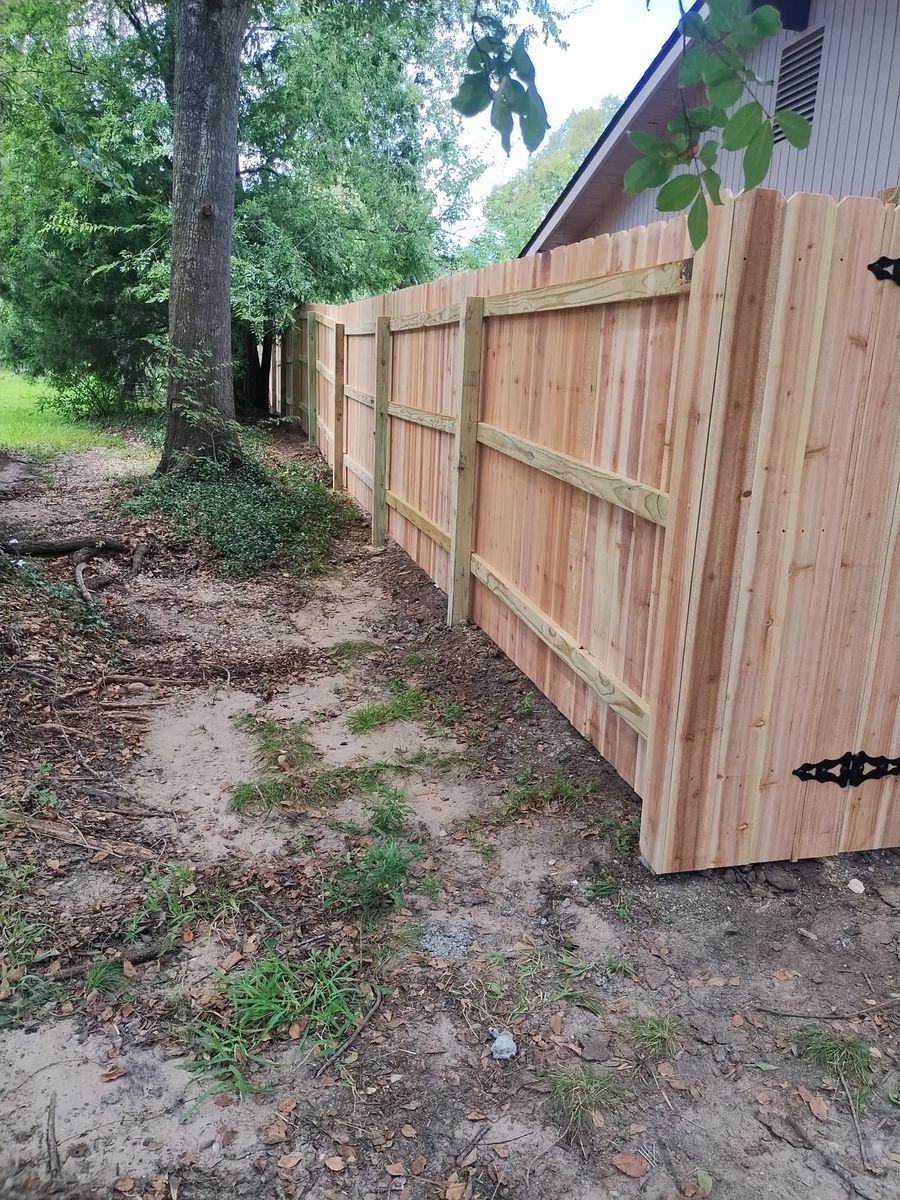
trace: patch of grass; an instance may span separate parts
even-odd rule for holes
[[[470,833],[468,839],[469,844],[474,851],[479,854],[485,863],[489,863],[493,861],[496,856],[497,849],[496,845],[481,838],[475,834]]]
[[[556,1068],[550,1072],[551,1097],[558,1114],[567,1130],[584,1130],[590,1126],[593,1113],[613,1109],[620,1103],[621,1093],[615,1077],[608,1071],[583,1064],[574,1064]]]
[[[49,391],[44,384],[0,369],[0,449],[25,452],[33,457],[43,458],[67,451],[87,449],[100,445],[125,448],[122,438],[105,434],[95,424],[67,419],[48,406]]]
[[[504,821],[514,820],[526,809],[543,807],[550,804],[568,803],[585,799],[592,791],[590,783],[580,784],[558,769],[548,780],[525,782],[508,793],[499,817]]]
[[[513,712],[516,717],[522,719],[530,716],[534,713],[535,698],[533,693],[526,693],[517,700],[513,708]]]
[[[431,899],[436,899],[441,895],[444,886],[442,878],[436,873],[432,872],[424,875],[419,879],[416,890],[421,894]]]
[[[406,668],[414,669],[436,661],[435,655],[417,652],[413,652],[405,656],[403,661]]]
[[[380,784],[375,787],[374,794],[366,805],[371,825],[381,835],[401,832],[407,820],[416,810],[407,802],[402,788]]]
[[[23,896],[27,892],[37,872],[37,868],[31,862],[23,861],[14,863],[4,856],[0,854],[0,895],[3,899]]]
[[[611,977],[618,976],[628,976],[634,979],[638,978],[637,972],[632,962],[625,956],[612,952],[606,956],[602,964],[603,969],[607,975]]]
[[[365,833],[365,829],[362,823],[355,819],[352,818],[344,820],[332,819],[326,822],[326,827],[335,832],[349,835],[353,837],[360,837]]]
[[[344,640],[333,645],[330,649],[330,653],[340,661],[345,662],[367,657],[383,650],[379,644],[372,641],[362,640]]]
[[[616,848],[623,852],[631,852],[637,844],[640,834],[641,823],[639,818],[621,821],[613,830],[613,842]]]
[[[558,996],[558,1000],[566,1000],[569,1004],[598,1016],[603,1015],[603,1006],[598,997],[585,989],[574,988],[565,990]]]
[[[241,714],[235,718],[235,726],[252,736],[257,743],[259,758],[264,765],[271,768],[280,767],[298,769],[306,766],[316,758],[316,751],[309,737],[307,727],[304,723],[291,721],[279,721],[269,718],[258,717],[252,714]]]
[[[593,900],[608,898],[616,894],[619,889],[618,883],[614,880],[600,880],[589,884],[586,888],[586,895]]]
[[[254,781],[238,784],[231,791],[228,802],[228,810],[235,813],[258,812],[267,812],[278,807],[286,806],[295,799],[295,781],[285,774],[277,776],[264,776]]]
[[[315,1042],[325,1052],[337,1046],[349,1035],[360,1016],[361,999],[357,984],[357,964],[341,957],[339,949],[315,950],[298,963],[291,963],[271,950],[246,969],[221,978],[228,1009],[215,1019],[193,1023],[185,1032],[197,1056],[186,1068],[199,1078],[212,1078],[196,1105],[219,1091],[234,1090],[244,1098],[256,1090],[245,1076],[249,1065],[266,1063],[258,1052],[263,1041],[292,1026],[299,1026],[301,1043]]]
[[[815,1023],[808,1023],[797,1027],[794,1033],[794,1039],[800,1058],[830,1072],[839,1079],[842,1075],[858,1104],[863,1104],[870,1097],[872,1089],[871,1069],[872,1061],[870,1044],[853,1032],[840,1033]]]
[[[244,897],[221,888],[207,890],[195,884],[195,873],[188,868],[174,867],[163,873],[151,874],[147,880],[147,894],[141,907],[129,917],[125,925],[124,936],[125,943],[133,943],[143,936],[161,935],[171,941],[182,931],[197,921],[205,921],[211,924],[238,913]]]
[[[623,891],[618,894],[615,904],[615,910],[617,915],[623,920],[630,920],[634,914],[634,896],[630,893]]]
[[[104,994],[115,990],[121,985],[123,978],[120,966],[116,962],[106,961],[101,961],[90,966],[85,974],[84,985],[84,992],[86,996],[92,993]]]
[[[411,948],[418,945],[424,931],[424,927],[421,923],[411,922],[395,930],[393,935],[395,942],[399,945],[407,948]]]
[[[681,1021],[669,1014],[662,1013],[632,1019],[629,1024],[632,1038],[639,1057],[645,1061],[657,1062],[668,1058],[677,1050],[679,1038],[681,1034]]]
[[[330,490],[317,476],[314,467],[297,463],[271,468],[250,457],[238,472],[207,459],[197,459],[186,469],[148,480],[123,507],[124,512],[140,514],[158,512],[170,517],[181,532],[199,538],[213,550],[227,572],[246,578],[275,563],[285,563],[303,575],[324,572],[335,542],[349,526],[354,511],[348,499]]]
[[[344,912],[360,909],[365,913],[374,913],[400,904],[413,861],[421,854],[421,848],[386,837],[378,840],[368,847],[357,858],[349,858],[327,885],[324,900],[325,907]]]
[[[361,734],[391,722],[403,719],[412,719],[421,715],[424,707],[424,697],[421,689],[410,687],[400,678],[390,680],[386,686],[391,696],[388,700],[361,707],[347,714],[346,723],[351,732]]]
[[[49,926],[21,909],[20,904],[14,899],[13,903],[0,906],[0,1027],[17,1024],[27,1012],[46,1003],[60,995],[63,989],[58,983],[31,973],[33,967],[38,963],[53,957],[58,951],[56,947],[44,945],[51,931]]]
[[[457,724],[464,719],[465,711],[460,703],[448,700],[442,696],[431,697],[430,705],[442,724],[450,726]]]

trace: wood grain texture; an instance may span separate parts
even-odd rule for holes
[[[310,444],[315,444],[317,439],[316,427],[317,413],[317,391],[318,387],[317,370],[317,323],[314,313],[309,313],[307,319],[307,365],[306,377],[307,381],[306,400],[307,432],[308,439]]]
[[[392,332],[402,331],[432,327],[454,323],[460,319],[460,304],[452,303],[441,308],[413,313],[407,316],[391,317],[390,326]]]
[[[346,352],[344,326],[341,322],[335,322],[334,327],[333,420],[333,455],[332,459],[333,479],[333,488],[337,491],[343,490],[344,486],[345,416],[345,364]]]
[[[479,423],[477,430],[477,441],[507,456],[563,481],[580,490],[635,513],[662,526],[666,524],[668,498],[666,494],[615,473],[599,469],[572,457],[552,450],[484,423]]]
[[[434,542],[446,551],[450,549],[450,534],[439,527],[425,515],[388,490],[387,495],[387,502],[388,506],[398,512],[402,517],[424,533]]]
[[[348,384],[345,384],[344,392],[346,397],[365,405],[374,409],[375,399],[374,395],[363,391]]]
[[[389,423],[388,413],[391,391],[391,339],[389,318],[381,315],[376,322],[375,349],[375,361],[376,369],[374,407],[374,454],[371,541],[377,547],[384,545],[387,522],[387,510],[386,495],[388,483]]]
[[[388,412],[391,417],[447,433],[454,433],[456,425],[456,418],[444,416],[443,414],[391,402],[388,406]]]
[[[321,361],[316,361],[316,371],[332,384],[334,384],[335,378],[334,372],[332,370],[328,365]]]
[[[359,464],[345,455],[344,460],[344,465],[347,471],[362,482],[368,489],[373,490],[373,479],[372,474]]]

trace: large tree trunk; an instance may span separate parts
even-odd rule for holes
[[[169,471],[180,461],[200,454],[231,462],[239,455],[233,428],[234,402],[232,370],[230,278],[237,148],[239,81],[241,49],[252,0],[175,0],[175,29],[173,215],[169,312],[170,372],[167,393],[167,428],[159,471]]]

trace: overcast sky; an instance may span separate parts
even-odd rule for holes
[[[573,111],[595,106],[605,96],[612,93],[623,98],[629,93],[678,22],[677,0],[651,0],[649,12],[644,0],[584,0],[581,11],[563,21],[562,36],[568,47],[564,49],[533,39],[528,47],[536,68],[537,84],[545,102],[551,127],[555,128]],[[472,215],[472,234],[480,227],[480,203],[495,184],[509,177],[527,163],[528,157],[516,130],[512,151],[508,158],[503,152],[498,135],[489,124],[489,110],[465,123],[472,150],[492,165],[473,189],[476,205]]]

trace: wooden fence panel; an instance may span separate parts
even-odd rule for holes
[[[371,512],[374,484],[384,488],[388,532],[450,595],[449,620],[469,614],[643,796],[641,847],[652,868],[667,872],[900,843],[896,777],[844,790],[796,776],[799,765],[860,750],[890,756],[900,752],[896,658],[900,645],[900,306],[891,284],[877,282],[864,265],[883,254],[900,254],[897,212],[877,200],[845,200],[754,191],[712,210],[709,241],[693,261],[681,217],[328,310],[319,324],[319,446],[333,462],[334,385],[339,359],[333,323],[343,322],[345,482],[349,494]],[[484,298],[482,345],[463,359],[458,320],[470,297]],[[477,444],[473,500],[459,484],[471,455],[460,440],[462,426]],[[376,461],[375,394],[387,437]],[[384,366],[378,379],[375,326],[381,316]],[[453,561],[471,566],[458,585],[448,575]],[[273,404],[284,360],[273,356]],[[461,381],[471,384],[461,409]]]

